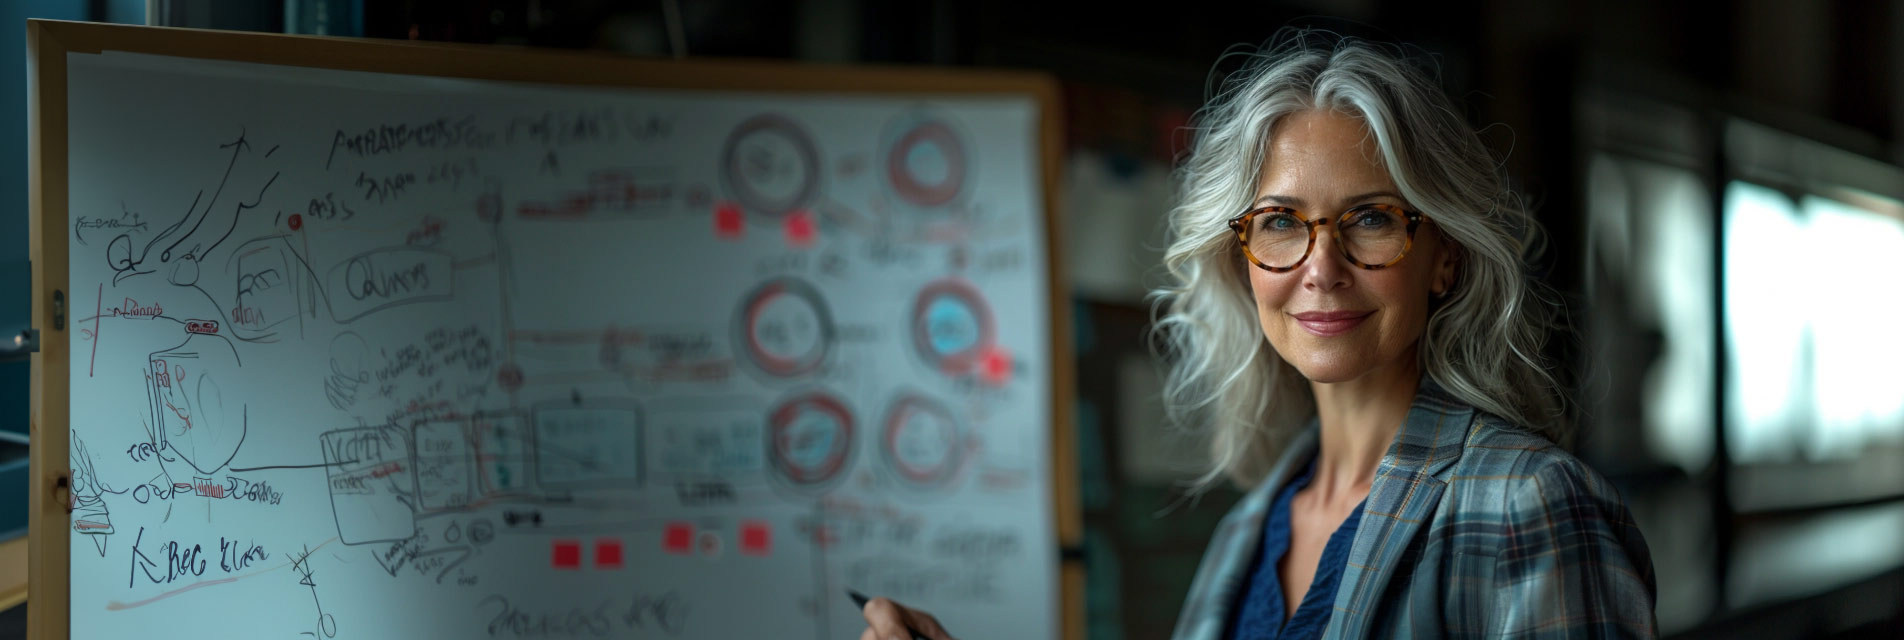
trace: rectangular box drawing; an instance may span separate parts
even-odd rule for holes
[[[233,329],[262,332],[287,322],[298,320],[301,312],[299,287],[305,273],[280,238],[267,238],[252,241],[242,246],[234,258],[237,271],[234,281],[236,306],[228,313]]]
[[[419,302],[449,300],[454,290],[453,259],[448,254],[411,248],[384,248],[363,253],[332,268],[327,277],[326,295],[333,317],[340,323],[347,323],[381,309]]]
[[[325,460],[331,502],[340,542],[347,545],[405,540],[415,533],[414,510],[401,500],[397,487],[412,485],[409,474],[413,465],[411,453],[403,439],[389,430],[378,428],[358,428],[327,432],[320,437]]]
[[[484,498],[529,492],[534,476],[533,461],[529,453],[530,448],[529,435],[523,428],[523,421],[513,416],[478,416],[471,420],[470,432],[477,468],[476,489]]]
[[[539,407],[534,414],[534,438],[537,479],[542,486],[574,489],[639,487],[641,478],[641,443],[638,413],[633,407]]]
[[[654,416],[651,442],[656,469],[659,473],[680,477],[705,477],[724,478],[757,476],[765,470],[764,420],[761,411],[706,410],[705,411],[658,413]]]
[[[470,505],[472,466],[471,446],[462,421],[438,421],[418,424],[413,430],[413,439],[416,452],[415,479],[419,507],[425,511],[434,511],[464,507]]]

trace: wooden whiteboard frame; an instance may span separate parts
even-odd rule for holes
[[[41,349],[32,356],[29,545],[28,638],[70,637],[71,472],[69,468],[70,346],[71,304],[69,300],[67,54],[112,51],[340,70],[590,87],[649,88],[870,95],[1016,94],[1033,98],[1038,105],[1049,319],[1054,527],[1058,534],[1061,637],[1071,640],[1083,638],[1084,574],[1081,559],[1069,551],[1081,545],[1082,531],[1073,415],[1074,379],[1070,307],[1056,219],[1062,139],[1057,82],[1049,76],[1030,72],[987,72],[908,67],[841,67],[766,61],[662,61],[538,49],[29,20],[28,25],[30,258],[36,269],[31,289],[33,326],[41,331]]]

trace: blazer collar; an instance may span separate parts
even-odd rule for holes
[[[1412,475],[1418,473],[1439,477],[1460,458],[1475,409],[1457,398],[1424,374],[1406,420],[1377,469],[1385,466]]]
[[[1325,631],[1325,638],[1359,637],[1366,636],[1367,613],[1409,539],[1440,500],[1442,481],[1438,479],[1458,457],[1473,411],[1424,376],[1402,427],[1379,465],[1336,599],[1334,618]],[[1319,445],[1319,424],[1314,417],[1286,443],[1264,480],[1244,495],[1214,531],[1206,560],[1191,588],[1174,637],[1189,640],[1216,640],[1221,638],[1260,543],[1270,501],[1316,455]]]
[[[1263,481],[1246,493],[1232,508],[1213,533],[1205,561],[1192,585],[1173,637],[1179,640],[1219,640],[1226,629],[1241,589],[1245,585],[1263,535],[1263,524],[1273,498],[1316,453],[1319,440],[1317,422],[1312,418],[1306,426],[1294,434],[1286,443]]]
[[[1337,593],[1334,616],[1324,633],[1325,638],[1364,638],[1375,606],[1414,536],[1433,513],[1444,492],[1445,472],[1459,459],[1475,410],[1451,395],[1424,374],[1406,419],[1378,467]]]

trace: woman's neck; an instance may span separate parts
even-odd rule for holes
[[[1320,424],[1320,440],[1315,475],[1310,487],[1326,502],[1346,501],[1359,502],[1371,486],[1377,465],[1390,446],[1407,415],[1420,382],[1420,371],[1414,357],[1404,357],[1398,365],[1379,369],[1352,380],[1333,383],[1311,382]]]

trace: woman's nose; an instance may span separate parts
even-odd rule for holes
[[[1303,287],[1321,291],[1337,289],[1349,284],[1353,268],[1344,254],[1332,227],[1325,225],[1316,229],[1316,242],[1310,255],[1301,268]]]

